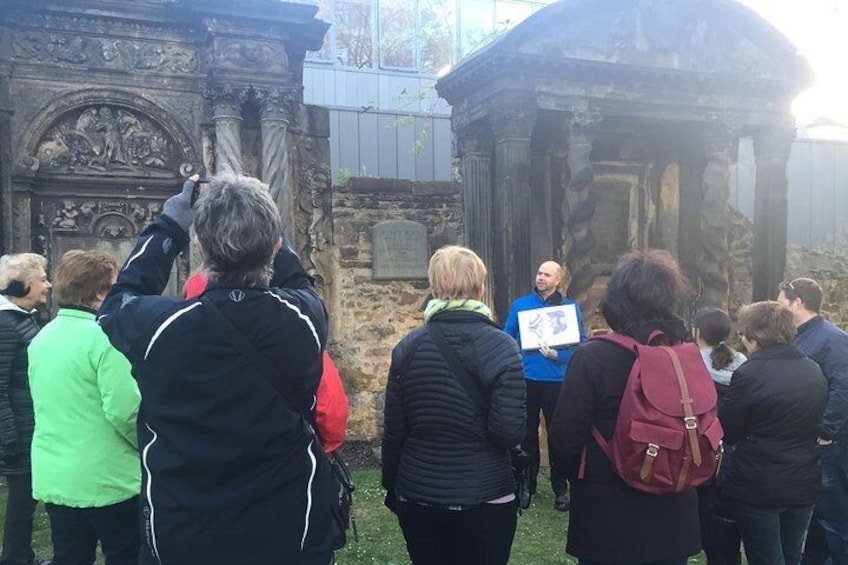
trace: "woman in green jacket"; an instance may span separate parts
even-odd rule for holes
[[[32,475],[33,497],[44,502],[50,519],[55,565],[94,563],[98,539],[108,565],[137,564],[139,549],[138,495],[140,490],[140,467],[135,426],[140,396],[126,357],[113,348],[95,320],[97,310],[119,271],[116,261],[106,253],[94,250],[73,250],[64,254],[54,276],[54,297],[60,308],[56,318],[45,326],[29,347],[29,377],[35,412],[35,430],[32,443]]]

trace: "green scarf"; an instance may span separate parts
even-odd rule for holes
[[[467,311],[479,313],[485,315],[487,318],[492,319],[492,314],[490,308],[480,301],[471,299],[450,299],[448,300],[435,298],[430,300],[425,309],[424,316],[425,322],[428,322],[435,314],[446,311]]]

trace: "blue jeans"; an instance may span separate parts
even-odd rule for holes
[[[733,509],[735,521],[740,531],[745,552],[749,565],[796,565],[800,564],[805,534],[815,505],[776,507],[756,507],[736,502]]]
[[[848,565],[848,433],[841,433],[831,445],[821,446],[823,491],[815,509],[808,533],[803,560],[803,565]]]

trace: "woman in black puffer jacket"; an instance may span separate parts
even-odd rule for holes
[[[46,303],[51,286],[45,273],[46,259],[34,252],[0,256],[0,474],[5,476],[8,489],[5,517],[1,563],[33,563],[35,558],[31,545],[34,512],[36,503],[32,498],[30,456],[30,448],[34,427],[33,403],[29,388],[27,347],[39,330],[35,317],[35,307]]]
[[[791,312],[778,302],[758,302],[744,308],[739,312],[738,329],[750,358],[734,372],[727,401],[718,411],[725,434],[725,440],[734,447],[732,462],[720,475],[723,493],[731,504],[740,533],[749,565],[800,564],[805,533],[822,486],[820,456],[817,441],[828,396],[828,385],[819,366],[792,344],[796,331]]]
[[[397,513],[413,564],[507,564],[516,525],[515,487],[510,465],[509,448],[521,442],[525,433],[525,390],[523,369],[515,341],[492,322],[490,311],[480,300],[487,271],[478,256],[466,248],[451,246],[438,250],[431,259],[428,273],[433,297],[425,312],[426,325],[437,325],[467,372],[488,395],[486,410],[479,408],[441,353],[426,326],[413,330],[395,347],[387,386],[382,449],[382,482],[387,491],[387,505]]]

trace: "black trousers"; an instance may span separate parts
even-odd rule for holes
[[[713,483],[697,487],[702,544],[707,558],[708,565],[741,565],[742,560],[741,549],[741,535],[732,516],[733,509],[722,499],[719,487]]]
[[[140,538],[138,496],[119,503],[102,507],[79,508],[50,504],[45,505],[50,520],[54,554],[51,565],[91,565],[95,562],[97,545],[99,540],[107,565],[137,565],[139,556]]]
[[[3,538],[3,550],[0,559],[0,565],[31,565],[35,557],[32,547],[32,535],[34,514],[37,502],[32,498],[31,474],[6,475],[8,491]]]
[[[409,555],[414,565],[504,565],[508,562],[517,522],[517,507],[515,501],[502,504],[483,504],[461,511],[438,508],[399,501],[397,507],[397,514]]]
[[[522,447],[530,456],[529,475],[531,490],[535,490],[540,462],[539,434],[538,430],[540,423],[540,411],[544,416],[549,439],[550,437],[550,428],[562,384],[561,382],[550,382],[529,380],[525,381],[526,385],[527,401],[526,405],[527,413],[527,432]],[[552,460],[550,478],[553,491],[555,495],[566,494],[567,490],[566,480]],[[550,440],[547,447],[550,454]]]

